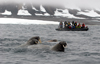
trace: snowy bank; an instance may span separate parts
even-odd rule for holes
[[[32,24],[59,24],[59,22],[52,21],[48,21],[38,20],[34,20],[22,19],[10,18],[0,18],[0,24],[26,24],[24,25]]]

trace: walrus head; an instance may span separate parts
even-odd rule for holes
[[[67,43],[65,41],[62,41],[58,43],[63,46],[64,49],[67,45]]]
[[[65,48],[67,45],[68,44],[64,41],[62,41],[60,42],[53,47],[52,50],[57,51],[64,52]]]
[[[29,45],[31,45],[38,44],[38,40],[34,39],[30,40],[26,43]]]
[[[41,43],[40,37],[38,36],[30,38],[27,42],[27,44],[31,45],[38,44],[38,41]]]

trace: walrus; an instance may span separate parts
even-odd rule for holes
[[[58,40],[55,39],[47,41],[48,42],[58,42],[56,41]]]
[[[53,47],[52,48],[51,50],[55,51],[64,52],[65,50],[66,45],[67,47],[67,43],[64,41],[62,41],[60,42]]]
[[[22,47],[27,47],[31,45],[35,45],[38,44],[39,41],[41,44],[41,40],[39,36],[36,36],[31,38],[27,41],[28,42],[19,46]]]
[[[39,44],[37,43],[40,42],[41,44],[41,40],[39,36],[36,36],[31,38],[27,41],[28,46],[29,45]]]

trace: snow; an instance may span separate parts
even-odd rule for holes
[[[31,16],[30,12],[29,14],[27,10],[19,10],[18,13],[18,15],[27,15]]]
[[[87,16],[94,17],[100,17],[100,15],[98,14],[93,10],[89,11],[87,12],[89,13],[83,12],[78,12],[78,15],[82,14]]]
[[[44,12],[46,12],[45,8],[41,5],[40,6],[40,10]]]
[[[67,9],[61,11],[64,11],[62,12],[58,12],[56,9],[55,14],[55,16],[58,16],[70,18],[83,19],[85,18],[83,18],[75,17],[75,16],[69,13]]]
[[[85,19],[86,18],[78,17],[74,16],[74,15],[69,13],[68,8],[65,9],[61,11],[64,11],[62,12],[58,12],[59,9],[56,10],[54,16],[58,16],[59,18],[59,16],[69,18],[81,19]],[[80,8],[78,7],[76,7],[72,8],[74,7],[70,8],[71,9],[76,9],[80,11],[80,12],[77,13],[77,15],[82,15],[80,14],[92,17],[100,17],[100,15],[93,10],[89,10],[88,12],[82,12]],[[18,15],[27,15],[31,16],[31,14],[26,10],[22,10],[22,9],[18,11]],[[6,12],[0,14],[7,15],[11,15],[11,12],[10,12],[6,10],[4,11]],[[38,16],[50,16],[50,14],[46,13],[44,15],[42,14],[35,14]],[[45,8],[41,5],[40,7],[41,11],[46,12]],[[97,7],[96,9],[100,11],[99,7],[98,9]]]
[[[10,18],[0,18],[0,24],[22,24],[26,25],[33,24],[44,24],[42,25],[47,24],[59,24],[59,22],[52,21],[48,21],[38,20],[34,20],[22,19]]]
[[[4,15],[11,15],[11,12],[10,12],[6,10],[4,11],[6,12],[0,14]]]

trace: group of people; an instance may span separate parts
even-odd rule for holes
[[[82,25],[79,23],[72,21],[72,23],[65,21],[63,24],[62,20],[59,25],[60,28],[64,28],[62,27],[71,29],[78,28],[85,28],[85,24],[83,22]]]

